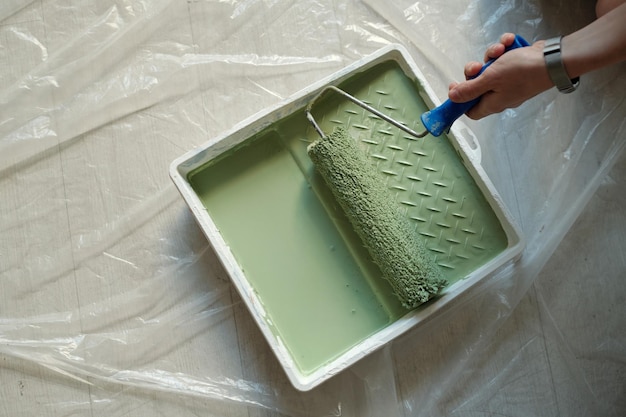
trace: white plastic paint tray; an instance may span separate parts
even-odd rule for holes
[[[218,256],[293,385],[300,390],[311,389],[428,318],[438,314],[464,292],[519,255],[523,240],[481,166],[478,143],[468,130],[454,128],[448,136],[414,139],[337,95],[330,93],[314,105],[313,114],[323,129],[330,133],[335,126],[343,125],[366,150],[396,198],[392,204],[399,204],[435,256],[450,283],[439,297],[414,310],[405,310],[391,291],[308,158],[305,147],[318,136],[305,117],[305,105],[325,86],[333,83],[419,132],[419,115],[439,103],[425,79],[402,46],[389,46],[308,88],[280,104],[237,125],[233,129],[172,162],[170,174]]]

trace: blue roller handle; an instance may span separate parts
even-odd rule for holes
[[[479,102],[480,97],[470,101],[462,103],[453,102],[449,99],[436,108],[423,114],[421,120],[426,129],[434,136],[440,136],[443,132],[447,132],[456,120]],[[513,44],[505,48],[505,52],[518,48],[529,46],[529,44],[525,39],[516,34]],[[479,72],[472,79],[477,77],[496,60],[492,59],[485,63]]]

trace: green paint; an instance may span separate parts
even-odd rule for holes
[[[274,331],[284,342],[301,371],[307,375],[366,338],[397,320],[406,312],[368,253],[326,185],[316,172],[306,153],[306,146],[319,138],[305,119],[303,109],[298,109],[243,144],[189,174],[188,179],[222,234],[265,308]],[[498,220],[445,136],[420,140],[410,138],[341,98],[329,94],[315,106],[314,115],[324,130],[329,133],[337,126],[344,126],[371,158],[398,205],[435,257],[449,283],[453,284],[506,249],[507,240]],[[417,94],[417,89],[394,62],[380,64],[355,76],[341,87],[417,130],[418,117],[427,108]]]
[[[234,153],[229,157],[191,177],[191,183],[214,219],[266,309],[276,331],[288,347],[301,370],[308,373],[391,321],[389,316],[366,281],[362,280],[362,273],[300,169],[277,135],[269,134]]]

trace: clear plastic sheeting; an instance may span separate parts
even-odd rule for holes
[[[293,389],[167,175],[170,161],[250,116],[389,43],[405,45],[443,101],[449,81],[461,79],[464,62],[482,58],[485,48],[507,30],[532,41],[575,30],[594,19],[594,1],[405,1],[155,0],[7,0],[0,5],[0,343],[0,416],[45,415],[386,416],[516,415],[621,416],[626,411],[625,258],[626,166],[621,154],[626,138],[625,64],[584,76],[579,90],[570,96],[548,91],[516,109],[476,122],[464,120],[481,143],[482,163],[526,236],[527,246],[520,261],[498,273],[462,299],[451,310],[388,345],[309,393]]]

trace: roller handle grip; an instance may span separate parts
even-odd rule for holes
[[[458,118],[464,114],[479,102],[480,97],[467,102],[461,103],[457,103],[447,99],[444,103],[432,110],[424,113],[421,117],[421,121],[430,134],[434,136],[439,136],[444,132],[448,132],[451,126]],[[513,43],[509,46],[505,48],[505,52],[518,48],[529,46],[529,42],[517,34]],[[496,59],[492,59],[484,64],[478,74],[470,78],[476,78],[486,70]]]

